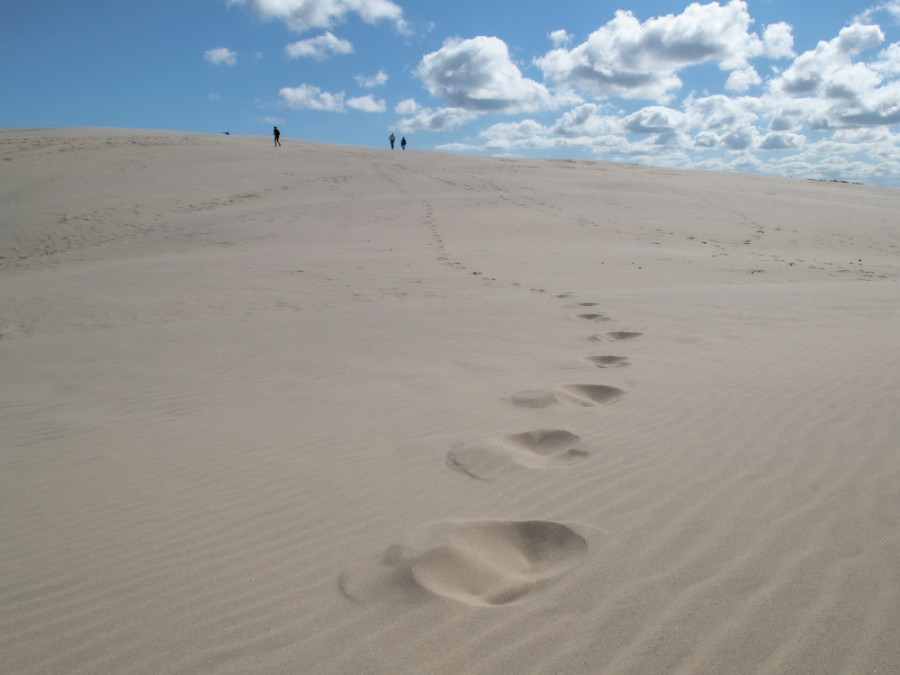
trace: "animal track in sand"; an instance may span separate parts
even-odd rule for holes
[[[633,339],[642,335],[643,333],[639,332],[621,331],[615,331],[606,333],[593,335],[590,339],[596,341],[619,341]]]
[[[431,597],[446,598],[472,606],[489,607],[508,605],[542,590],[581,562],[589,551],[586,539],[565,524],[544,520],[514,521],[491,520],[439,522],[412,534],[417,543],[391,546],[377,562],[366,562],[364,567],[342,572],[338,579],[338,588],[345,597],[356,603],[390,600],[406,603],[426,602]]]
[[[609,355],[586,356],[585,359],[593,363],[599,368],[616,367],[623,367],[629,365],[628,361],[628,357]]]
[[[456,445],[448,452],[446,462],[449,467],[477,479],[489,481],[518,467],[536,468],[540,469],[569,466],[588,457],[589,452],[579,447],[580,437],[566,430],[552,429],[540,429],[531,431],[510,434],[491,441],[461,444]]]
[[[624,394],[623,390],[611,386],[591,384],[568,384],[559,387],[551,392],[536,390],[527,390],[515,393],[508,400],[517,407],[534,408],[543,408],[558,403],[579,407],[586,407],[597,406],[612,402]]]

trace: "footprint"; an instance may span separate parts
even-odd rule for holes
[[[421,545],[390,547],[372,574],[343,572],[338,579],[339,590],[346,597],[355,602],[389,599],[411,602],[424,601],[429,597],[437,596],[473,606],[489,607],[507,605],[544,589],[580,563],[588,551],[587,541],[571,528],[561,523],[543,520],[521,521],[478,520],[442,523],[425,530]]]
[[[558,402],[553,393],[539,390],[525,390],[513,394],[508,400],[518,407],[529,408],[545,408]]]
[[[616,367],[621,367],[629,365],[627,357],[608,355],[599,355],[597,356],[590,356],[586,357],[587,360],[593,363],[599,368]]]
[[[508,400],[518,407],[533,408],[543,408],[557,403],[561,403],[572,406],[583,407],[597,406],[609,403],[623,395],[624,391],[614,387],[604,385],[584,384],[571,384],[562,386],[551,392],[532,390],[522,391],[512,395]]]
[[[582,439],[577,435],[564,430],[550,429],[540,429],[531,431],[506,435],[493,441],[458,445],[448,451],[446,463],[449,467],[477,479],[490,481],[519,467],[536,468],[540,469],[569,466],[589,457],[589,452],[578,446]]]
[[[555,396],[561,402],[569,405],[586,407],[597,406],[608,403],[618,398],[625,393],[622,389],[603,385],[583,384],[576,385],[565,385],[557,390]]]
[[[412,563],[411,574],[419,585],[434,594],[476,606],[506,605],[520,599],[575,566],[587,552],[588,547],[585,539],[563,524],[550,521],[477,521],[455,524],[443,542],[427,550]]]
[[[611,321],[610,317],[603,314],[597,313],[587,313],[578,315],[578,318],[580,318],[591,321]]]
[[[633,339],[642,335],[643,333],[639,332],[619,331],[612,332],[592,335],[590,339],[596,341],[617,341]]]

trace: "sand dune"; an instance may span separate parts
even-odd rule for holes
[[[900,349],[900,192],[866,186],[574,161],[486,158],[322,145],[286,139],[278,150],[265,138],[86,128],[0,131],[0,671],[14,673],[851,673],[900,671]]]

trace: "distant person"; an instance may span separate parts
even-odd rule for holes
[[[389,139],[392,151],[394,148],[396,138],[395,136],[392,132],[389,138]]]
[[[407,143],[407,142],[404,135],[401,140],[401,149],[405,151],[405,150]]]
[[[273,129],[274,140],[274,144],[276,148],[281,146],[280,139],[280,135],[281,135],[279,130],[276,125]]]

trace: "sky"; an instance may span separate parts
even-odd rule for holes
[[[834,3],[821,0],[721,0],[717,2],[595,0],[177,0],[3,0],[0,27],[0,128],[98,126],[265,135],[277,124],[284,138],[388,148],[388,134],[407,137],[410,149],[500,156],[593,159],[681,168],[737,171],[900,187],[900,0]]]

